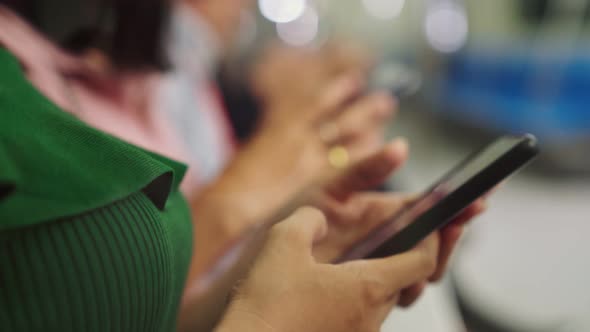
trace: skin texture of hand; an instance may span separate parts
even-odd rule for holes
[[[241,331],[266,331],[289,332],[293,331],[322,332],[328,331],[351,332],[377,332],[392,308],[397,304],[403,290],[413,285],[423,283],[436,272],[439,253],[439,234],[435,233],[414,249],[406,253],[383,259],[350,262],[337,265],[318,263],[312,255],[312,246],[321,242],[327,231],[327,224],[320,211],[310,208],[303,208],[283,222],[274,226],[265,247],[255,263],[249,275],[239,286],[218,332]]]

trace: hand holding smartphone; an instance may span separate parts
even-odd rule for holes
[[[372,232],[363,240],[356,244],[336,261],[340,262],[365,258],[380,258],[398,254],[411,249],[430,234],[444,226],[479,198],[512,174],[523,167],[538,154],[537,142],[535,137],[529,134],[521,136],[505,136],[499,138],[478,152],[469,157],[444,176],[427,190],[414,202],[401,210],[391,220]]]

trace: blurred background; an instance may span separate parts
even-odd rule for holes
[[[399,95],[401,111],[389,128],[389,136],[406,136],[412,144],[410,162],[391,180],[394,190],[421,191],[470,152],[480,147],[499,134],[531,132],[540,139],[543,154],[533,165],[504,185],[491,200],[489,211],[472,225],[457,254],[449,277],[440,285],[429,290],[412,310],[394,312],[382,331],[557,331],[590,331],[590,242],[586,239],[590,231],[590,54],[590,1],[582,0],[337,0],[257,0],[257,10],[242,14],[239,42],[217,77],[230,112],[234,113],[234,127],[241,138],[247,137],[254,125],[257,107],[251,107],[235,81],[246,63],[272,39],[295,47],[318,48],[334,38],[356,42],[376,59],[372,85],[386,87]]]

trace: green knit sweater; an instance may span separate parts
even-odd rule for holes
[[[189,209],[177,188],[186,170],[184,165],[140,149],[86,126],[54,105],[28,83],[17,61],[7,52],[0,48],[0,331],[174,331],[176,317],[192,251],[192,230]]]

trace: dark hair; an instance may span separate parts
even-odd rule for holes
[[[79,52],[89,48],[97,48],[105,52],[118,69],[128,70],[163,69],[168,68],[164,40],[167,34],[168,21],[170,12],[171,0],[0,0],[0,4],[4,4],[16,12],[53,40],[72,52]]]

